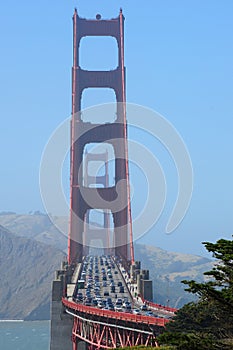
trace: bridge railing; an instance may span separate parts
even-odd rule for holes
[[[137,323],[151,324],[159,326],[164,327],[167,322],[170,322],[167,319],[148,316],[141,315],[137,315],[129,313],[113,311],[100,309],[91,306],[87,306],[70,301],[62,297],[62,301],[63,305],[69,309],[76,311],[81,312],[92,315],[95,315],[103,317],[109,318],[132,322]]]
[[[142,302],[146,304],[146,305],[156,309],[170,312],[174,313],[174,312],[178,311],[178,309],[167,306],[163,306],[163,305],[151,302],[146,300],[141,297]]]

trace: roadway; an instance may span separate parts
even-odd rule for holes
[[[95,256],[89,255],[84,258],[75,290],[74,289],[73,299],[76,303],[98,308],[99,309],[121,312],[132,313],[138,315],[163,318],[170,318],[175,314],[164,310],[156,310],[153,306],[149,307],[144,304],[141,299],[137,300],[132,296],[128,287],[129,285],[129,276],[120,263],[116,261],[110,256]]]

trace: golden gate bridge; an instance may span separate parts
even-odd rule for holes
[[[72,80],[72,102],[70,176],[70,219],[68,243],[68,260],[62,263],[61,269],[56,272],[56,276],[53,282],[51,316],[51,335],[50,350],[105,349],[140,345],[151,346],[157,346],[156,338],[161,332],[165,324],[174,313],[175,309],[153,303],[152,282],[149,278],[149,271],[141,269],[140,261],[135,261],[134,254],[129,179],[126,109],[124,52],[124,17],[121,9],[118,18],[106,20],[97,15],[95,19],[80,18],[75,8],[73,19],[73,57]],[[87,36],[110,36],[116,39],[118,48],[118,64],[116,69],[107,71],[91,71],[82,69],[79,64],[79,49],[81,39]],[[82,120],[81,103],[83,91],[89,88],[110,88],[115,92],[116,100],[116,121],[109,123],[96,124]],[[86,146],[91,143],[95,144],[110,145],[114,151],[114,184],[109,185],[108,161],[108,153],[104,151],[99,153],[88,152]],[[105,174],[101,176],[92,176],[88,173],[89,163],[99,161],[104,163]],[[104,219],[103,227],[94,228],[90,221],[90,213],[94,210],[102,211]],[[90,250],[91,239],[97,239],[102,240],[104,248],[101,254],[93,256]],[[110,217],[113,223],[112,236],[110,239]]]

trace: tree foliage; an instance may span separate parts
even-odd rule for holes
[[[223,349],[233,349],[233,241],[221,239],[214,243],[204,242],[206,249],[211,253],[216,260],[211,271],[205,272],[204,275],[208,276],[209,280],[203,283],[199,283],[193,280],[189,281],[185,280],[181,282],[188,286],[186,290],[199,296],[198,302],[187,304],[176,313],[174,320],[167,325],[166,330],[158,339],[161,344],[169,344],[174,346],[174,349],[190,350],[195,349]]]
[[[208,251],[212,252],[213,256],[219,261],[215,265],[212,270],[204,273],[204,275],[208,276],[212,279],[208,282],[204,283],[197,283],[193,280],[189,281],[182,281],[183,283],[188,285],[189,287],[186,291],[197,294],[203,299],[220,303],[224,308],[228,307],[232,309],[233,307],[233,241],[229,241],[224,239],[222,239],[214,243],[205,242],[203,243]]]

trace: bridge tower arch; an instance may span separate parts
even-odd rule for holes
[[[93,209],[109,210],[113,213],[114,229],[115,255],[119,257],[125,262],[134,261],[129,185],[126,109],[124,51],[124,17],[121,9],[118,18],[107,20],[102,20],[98,14],[94,20],[89,20],[79,17],[76,9],[73,18],[73,57],[72,80],[72,110],[71,133],[71,149],[70,204],[70,220],[68,246],[68,263],[71,265],[81,261],[84,254],[84,246],[83,237],[85,220],[85,216],[88,210]],[[98,191],[92,188],[88,188],[83,185],[83,160],[85,144],[92,143],[109,143],[113,146],[115,154],[115,185],[108,188],[98,188]],[[107,71],[91,71],[82,69],[79,64],[79,53],[80,39],[87,36],[111,36],[116,39],[118,46],[118,65],[116,69]],[[116,97],[117,106],[116,121],[111,123],[99,124],[92,124],[85,122],[81,119],[81,106],[82,92],[88,88],[110,88],[114,90]],[[103,207],[99,207],[99,196],[104,199],[105,204]],[[116,198],[122,209],[116,211]],[[87,198],[91,198],[92,204],[88,203]],[[121,183],[121,186],[116,186]]]

